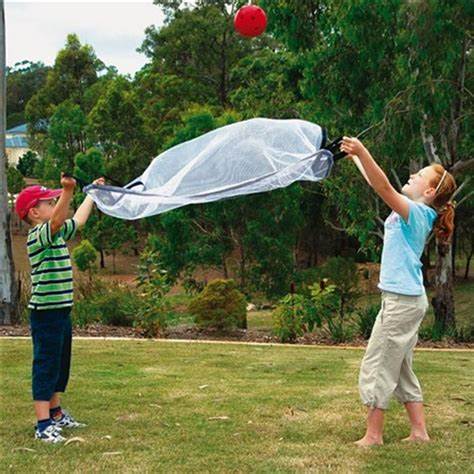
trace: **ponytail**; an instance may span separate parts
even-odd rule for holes
[[[438,217],[435,223],[434,228],[434,232],[437,238],[438,239],[445,242],[450,242],[453,234],[454,228],[455,206],[453,202],[449,201],[443,208],[438,211]]]
[[[435,196],[431,205],[439,214],[434,226],[434,232],[437,238],[441,241],[448,243],[450,242],[454,231],[455,203],[451,201],[452,196],[456,189],[456,184],[453,176],[439,164],[430,165],[437,175],[432,185],[435,189]]]

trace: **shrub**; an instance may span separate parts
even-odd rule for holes
[[[142,300],[136,291],[124,284],[117,283],[106,287],[103,283],[94,287],[95,291],[90,293],[88,297],[79,299],[75,302],[72,313],[73,323],[81,327],[87,326],[88,324],[98,322],[107,325],[131,327],[137,317]]]
[[[147,247],[141,254],[139,268],[138,286],[140,293],[141,303],[139,306],[138,316],[135,325],[141,329],[146,337],[156,337],[163,333],[167,326],[167,322],[170,315],[170,304],[164,297],[169,291],[171,286],[167,272],[163,269],[159,254],[160,253]]]
[[[241,328],[245,329],[247,327],[246,306],[245,296],[237,289],[236,283],[232,280],[223,280],[219,279],[210,282],[199,295],[194,298],[189,305],[189,312],[194,316],[196,324],[200,327],[219,330],[223,331],[235,328]]]
[[[303,269],[296,272],[294,276],[293,281],[295,285],[298,290],[298,293],[303,295],[307,297],[310,297],[309,287],[313,285],[317,281],[321,280],[321,268],[315,267],[310,267],[312,268]]]
[[[458,327],[446,331],[440,328],[440,326],[435,323],[429,325],[421,327],[419,331],[419,338],[422,340],[440,341],[444,339],[449,339],[453,340],[458,343],[472,343],[474,340],[474,326]]]
[[[454,340],[459,343],[470,343],[474,342],[474,327],[472,324],[471,326],[465,327],[456,328],[454,331]]]
[[[101,322],[101,314],[99,306],[97,305],[95,301],[88,299],[80,299],[74,303],[71,314],[72,322],[73,326],[81,327],[82,328],[87,327],[89,324]]]
[[[93,301],[95,307],[95,311],[100,314],[100,320],[104,325],[123,326],[129,327],[134,324],[140,305],[142,301],[140,297],[134,290],[123,284],[119,284],[110,288],[106,291],[98,295]]]
[[[341,319],[343,319],[346,313],[350,313],[354,311],[355,307],[355,303],[359,295],[357,289],[359,280],[359,276],[356,262],[351,258],[337,257],[331,258],[325,263],[321,269],[321,276],[329,281],[335,287],[332,291],[338,295],[338,306],[336,309]]]
[[[193,296],[201,292],[202,292],[205,287],[206,283],[205,281],[197,280],[191,276],[186,276],[183,281],[183,287],[187,295],[193,295]]]
[[[336,286],[329,284],[323,280],[319,285],[317,284],[311,287],[311,295],[315,313],[320,320],[325,323],[325,326],[321,326],[323,330],[326,330],[331,339],[335,342],[344,342],[353,338],[353,329],[347,323],[344,318],[344,312],[341,312],[341,294]]]
[[[357,316],[357,324],[359,329],[359,333],[365,338],[363,339],[369,339],[371,334],[372,330],[374,324],[380,308],[380,304],[373,304],[361,309],[356,312]]]
[[[274,331],[281,342],[294,342],[296,338],[302,335],[307,331],[311,331],[316,323],[320,326],[320,320],[315,319],[314,307],[309,300],[302,295],[296,294],[290,294],[281,299],[273,315]]]

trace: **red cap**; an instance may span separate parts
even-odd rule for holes
[[[40,200],[46,200],[53,199],[57,197],[62,193],[62,189],[49,189],[45,187],[38,185],[33,185],[35,186],[30,186],[22,190],[17,197],[15,207],[18,215],[20,219],[24,219],[27,215],[30,209],[37,205]]]

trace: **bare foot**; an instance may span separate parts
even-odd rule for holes
[[[381,438],[374,438],[366,436],[363,437],[363,438],[353,443],[357,446],[364,448],[368,447],[375,446],[383,445],[383,439]]]
[[[420,442],[424,443],[432,441],[431,440],[428,435],[428,434],[424,433],[426,434],[412,434],[408,437],[401,440],[404,442]]]

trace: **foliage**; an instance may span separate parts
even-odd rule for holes
[[[92,271],[96,268],[95,263],[97,259],[97,252],[89,240],[85,239],[81,241],[81,243],[74,248],[72,253],[72,257],[74,262],[80,271],[85,272],[87,271],[89,276],[89,282],[92,278]]]
[[[412,171],[435,159],[427,144],[433,141],[438,158],[457,174],[458,183],[465,182],[458,200],[472,195],[473,187],[469,132],[472,128],[472,2],[403,1],[367,1],[259,0],[269,17],[268,33],[248,41],[233,32],[232,17],[245,0],[201,0],[191,3],[178,0],[154,0],[167,16],[163,27],[150,26],[145,32],[141,49],[149,61],[133,78],[119,75],[113,66],[106,68],[89,45],[81,44],[77,35],[69,35],[50,69],[40,63],[25,62],[7,70],[7,103],[9,124],[26,117],[31,148],[42,157],[32,172],[45,185],[58,185],[60,170],[83,172],[88,182],[104,172],[122,184],[141,174],[152,158],[165,149],[233,121],[258,116],[305,119],[326,126],[330,138],[367,131],[361,138],[397,188]],[[303,269],[317,266],[329,256],[338,255],[376,261],[380,253],[383,221],[389,210],[364,181],[350,160],[336,163],[330,178],[318,183],[300,183],[281,191],[181,209],[133,224],[127,241],[107,237],[108,232],[123,234],[127,229],[95,215],[86,226],[86,234],[103,258],[106,251],[113,254],[149,233],[170,279],[191,278],[196,269],[219,269],[226,278],[234,276],[244,294],[265,293],[267,298],[282,298]],[[457,218],[453,252],[465,253],[467,271],[472,257],[472,199],[463,201]],[[337,283],[340,319],[351,313],[351,295]],[[307,279],[299,290],[309,298]]]
[[[23,176],[20,171],[16,168],[12,166],[8,166],[7,171],[7,187],[10,194],[16,194],[20,192],[25,186],[25,181]]]
[[[356,311],[357,321],[359,332],[365,339],[369,339],[377,316],[380,308],[380,304],[372,304],[374,305],[369,305]]]
[[[165,298],[171,287],[166,271],[162,267],[159,253],[149,248],[147,248],[140,254],[140,260],[138,282],[138,287],[142,301],[137,320],[135,325],[142,329],[146,337],[156,337],[163,333],[167,326],[167,320],[170,313],[170,307],[169,303]]]
[[[244,295],[237,288],[236,283],[232,280],[214,280],[209,283],[200,294],[195,297],[189,305],[189,311],[195,318],[196,324],[200,327],[224,331],[236,328],[246,329],[247,325],[246,308],[246,303]]]
[[[132,327],[138,316],[138,311],[142,300],[136,291],[126,285],[117,282],[112,285],[101,285],[99,290],[92,293],[89,297],[80,299],[74,304],[72,316],[74,324],[83,327],[93,323],[100,323],[106,325]]]
[[[49,136],[47,143],[47,152],[58,170],[66,171],[72,173],[74,166],[74,159],[77,154],[85,151],[86,143],[85,131],[86,125],[86,117],[80,106],[70,101],[65,101],[56,107],[52,116],[51,116],[48,130]]]
[[[28,151],[21,156],[17,164],[17,168],[24,177],[34,177],[35,173],[34,174],[35,167],[39,161],[38,155],[29,149]]]
[[[341,296],[336,285],[330,284],[326,285],[324,283],[320,285],[314,285],[311,290],[312,301],[314,306],[314,311],[318,318],[325,324],[322,328],[328,332],[328,334],[334,342],[344,342],[352,338],[353,332],[339,312],[341,305]]]
[[[329,258],[321,269],[321,276],[328,279],[334,286],[334,290],[339,300],[337,311],[342,320],[347,313],[353,312],[356,301],[359,295],[358,288],[359,276],[356,263],[352,258],[346,258],[339,256]]]
[[[295,342],[295,340],[306,332],[311,332],[315,326],[321,327],[321,320],[316,312],[314,307],[309,299],[302,295],[296,294],[289,294],[280,300],[280,302],[273,314],[273,325],[274,331],[281,342]]]
[[[49,68],[41,62],[33,62],[25,60],[15,64],[13,67],[6,67],[6,89],[7,129],[17,126],[25,122],[24,110],[27,103],[36,92],[44,85]]]

